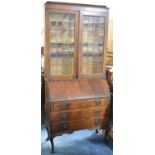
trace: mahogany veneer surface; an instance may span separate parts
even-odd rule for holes
[[[102,79],[84,79],[82,80],[58,81],[49,81],[48,84],[48,91],[49,93],[48,98],[48,102],[56,102],[72,100],[89,99],[102,98],[109,97],[110,95],[109,91],[109,87],[107,84],[106,80]]]

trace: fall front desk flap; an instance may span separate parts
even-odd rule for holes
[[[55,102],[73,100],[87,99],[91,99],[100,98],[109,97],[110,95],[108,87],[109,87],[106,80],[102,79],[85,79],[81,80],[57,81],[49,81],[47,85],[48,87],[49,92],[48,95],[48,102]]]

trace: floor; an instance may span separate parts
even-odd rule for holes
[[[58,136],[54,138],[55,149],[55,153],[52,155],[111,155],[113,154],[113,150],[112,143],[110,140],[109,144],[104,144],[103,141],[103,137],[96,134],[95,130],[91,130],[85,129],[87,130],[82,130],[76,131],[71,134],[63,134],[62,136]],[[51,155],[50,150],[51,152],[51,146],[50,141],[46,141],[47,136],[47,132],[44,126],[42,126],[41,139],[41,155]]]

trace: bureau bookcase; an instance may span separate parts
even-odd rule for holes
[[[109,9],[104,6],[100,6],[81,4],[66,3],[50,2],[45,3],[45,101],[46,123],[52,147],[52,152],[54,152],[54,144],[53,139],[56,135],[77,130],[90,128],[99,129],[104,129],[108,121],[108,115],[110,95],[106,79],[105,61],[107,48],[108,16]]]

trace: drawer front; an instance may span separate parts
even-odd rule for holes
[[[98,107],[99,108],[95,108],[83,109],[70,111],[56,112],[51,112],[51,115],[50,115],[52,122],[64,121],[73,120],[81,119],[85,118],[98,117],[106,116],[108,112],[108,108]]]
[[[90,100],[74,101],[65,102],[53,103],[51,105],[51,112],[55,112],[69,110],[74,110],[86,108],[96,107],[101,106],[106,107],[108,105],[109,101],[109,99],[107,98],[103,99],[97,100]]]
[[[71,131],[83,129],[92,128],[102,128],[105,123],[106,125],[108,121],[107,117],[99,117],[101,118],[97,117],[99,118],[84,119],[71,121],[69,122],[57,123],[59,122],[52,123],[51,126],[52,132],[56,133],[60,132]]]

